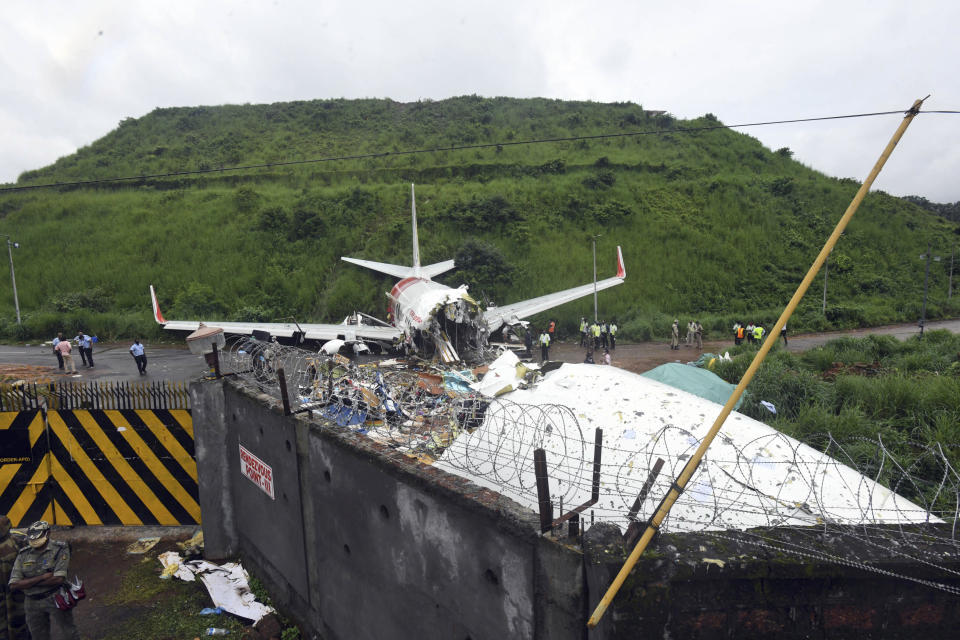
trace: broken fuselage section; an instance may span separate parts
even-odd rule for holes
[[[429,358],[436,357],[447,363],[462,361],[467,362],[478,361],[483,357],[488,341],[489,333],[486,320],[478,303],[468,294],[466,284],[455,289],[421,277],[408,277],[398,282],[388,295],[390,301],[389,312],[396,326],[403,331],[407,347]]]

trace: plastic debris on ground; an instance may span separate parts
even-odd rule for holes
[[[144,537],[137,540],[129,545],[126,550],[128,554],[144,554],[155,546],[161,539],[160,537]]]
[[[256,601],[256,597],[249,589],[249,576],[239,563],[227,563],[223,565],[217,565],[204,560],[183,561],[177,552],[162,553],[158,558],[164,568],[160,578],[167,578],[174,576],[189,583],[198,579],[206,587],[214,606],[224,611],[255,622],[259,621],[262,617],[274,611],[274,609]]]

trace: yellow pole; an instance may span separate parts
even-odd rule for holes
[[[646,529],[611,585],[595,609],[587,624],[588,628],[595,628],[625,580],[692,476],[706,451],[775,342],[779,339],[779,331],[785,324],[808,289],[810,285],[865,196],[882,168],[926,98],[915,101],[854,198],[778,320],[767,336],[765,341],[693,456],[688,461],[649,522]]]

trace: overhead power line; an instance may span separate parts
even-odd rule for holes
[[[727,125],[721,124],[699,127],[687,127],[641,131],[548,138],[517,141],[495,142],[398,151],[386,151],[308,159],[181,171],[142,175],[71,181],[7,187],[0,187],[0,193],[64,187],[86,186],[111,183],[139,181],[214,173],[237,172],[289,166],[422,154],[527,145],[660,135],[679,133],[692,133],[723,129],[731,129],[870,117],[899,114],[904,114],[903,110],[889,111],[756,122]],[[960,111],[922,111],[918,113],[941,113],[956,114]]]

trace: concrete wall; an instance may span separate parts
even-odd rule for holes
[[[959,596],[905,579],[816,559],[818,552],[851,559],[871,554],[870,566],[894,574],[944,582],[956,593],[960,586],[960,557],[945,544],[938,561],[946,570],[914,562],[897,553],[898,543],[890,542],[891,554],[873,544],[864,544],[864,528],[850,528],[856,536],[822,535],[823,528],[763,530],[763,539],[769,546],[757,546],[758,537],[734,532],[719,539],[708,534],[664,535],[644,554],[624,584],[599,628],[591,632],[591,640],[632,640],[636,638],[682,638],[715,639],[774,638],[785,640],[814,638],[849,639],[912,638],[928,640],[955,636],[960,617]],[[604,525],[592,528],[584,537],[586,577],[591,609],[596,605],[627,557],[619,532]],[[805,559],[776,550],[778,544],[797,545],[812,555]],[[869,534],[882,544],[883,534],[877,526]],[[889,541],[896,541],[901,535],[893,528]],[[949,531],[940,530],[938,538],[949,537]]]
[[[582,557],[574,550],[539,536],[537,516],[500,495],[410,459],[348,430],[313,422],[306,414],[285,417],[269,398],[248,393],[228,382],[198,384],[191,387],[206,549],[209,558],[241,555],[255,573],[263,577],[282,606],[323,639],[442,638],[479,640],[489,638],[581,638],[585,636]],[[240,444],[273,468],[274,500],[240,473]]]
[[[960,593],[960,558],[955,545],[920,550],[948,571],[912,561],[894,551],[887,555],[881,537],[855,548],[843,546],[864,537],[860,529],[850,536],[824,537],[819,529],[764,531],[764,540],[776,534],[815,552],[805,559],[753,544],[750,534],[687,534],[658,536],[633,570],[598,627],[588,633],[584,624],[627,557],[618,529],[599,523],[584,535],[584,551],[538,534],[538,516],[503,496],[409,458],[362,435],[300,415],[284,417],[276,401],[224,381],[195,384],[191,389],[206,554],[214,559],[241,556],[250,570],[264,579],[278,604],[316,637],[328,640],[401,638],[471,640],[511,638],[615,640],[641,638],[932,638],[949,637],[960,622],[958,596],[894,575],[937,580]],[[273,469],[274,499],[240,473],[240,444]],[[884,575],[826,561],[826,556],[864,559],[892,574]],[[949,532],[932,532],[931,540],[949,539]],[[816,554],[817,539],[823,539],[822,557]]]

